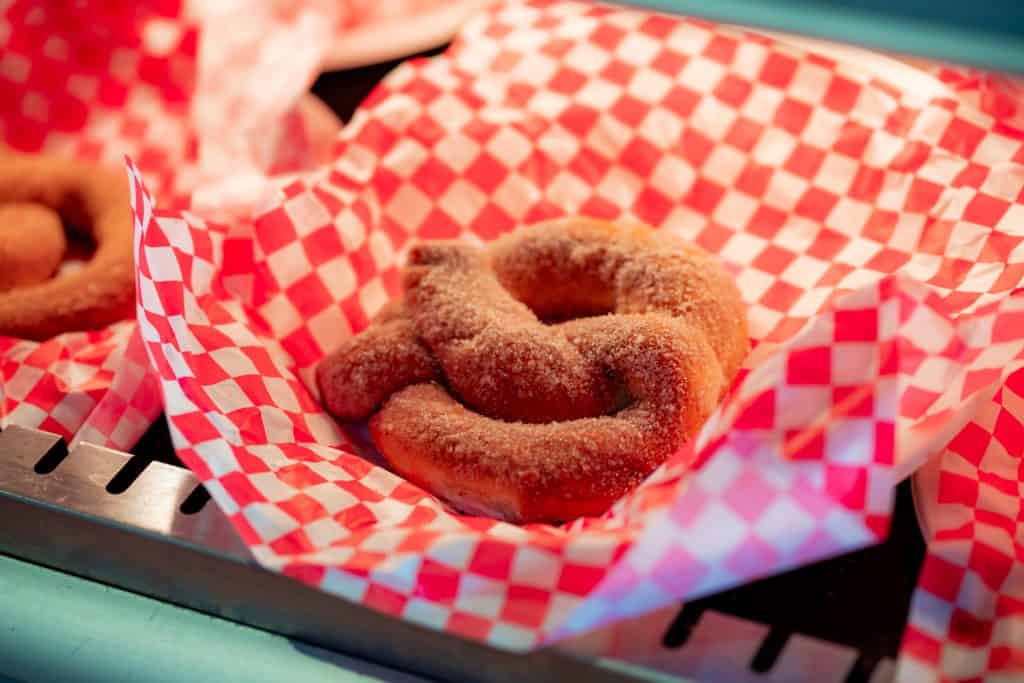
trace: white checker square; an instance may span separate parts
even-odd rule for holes
[[[271,297],[260,309],[261,313],[273,328],[278,335],[287,334],[303,326],[303,319],[286,294],[279,292]]]
[[[839,195],[838,201],[825,219],[825,224],[837,231],[849,235],[860,235],[871,216],[872,209],[871,205]]]
[[[776,167],[781,167],[790,157],[796,147],[797,142],[795,138],[786,131],[773,127],[766,128],[751,152],[752,159],[760,164]],[[775,173],[773,177],[779,175]]]
[[[698,55],[693,57],[686,63],[677,76],[677,81],[692,91],[699,93],[711,93],[724,76],[726,72],[725,68],[717,62]],[[703,98],[702,101],[706,101],[710,98]]]
[[[386,206],[386,212],[391,217],[408,232],[413,233],[420,226],[433,208],[433,202],[421,191],[411,184],[405,183],[400,186]]]
[[[289,217],[299,237],[309,234],[319,228],[330,223],[330,215],[318,199],[311,192],[303,192],[287,200],[282,207]]]
[[[783,94],[777,89],[755,82],[748,97],[739,111],[747,118],[755,122],[767,125],[772,123],[775,113],[784,98]]]
[[[406,137],[399,140],[391,150],[385,156],[382,160],[383,166],[403,177],[408,177],[425,161],[428,155],[422,144],[411,138]]]
[[[805,142],[821,149],[831,149],[842,133],[846,122],[846,118],[836,113],[822,107],[818,107],[811,110],[811,114],[805,127],[801,134],[801,139]]]
[[[557,205],[566,207],[570,211],[576,210],[591,194],[590,186],[579,179],[575,174],[568,172],[560,172],[551,182],[546,193],[548,198]]]
[[[661,43],[645,34],[637,32],[631,32],[626,35],[617,47],[615,53],[617,57],[623,61],[639,67],[645,66],[651,62],[661,49]]]
[[[561,565],[561,561],[559,557],[543,549],[532,548],[527,545],[523,545],[515,551],[509,574],[509,583],[528,585],[539,588],[554,589],[557,584]]]
[[[649,142],[659,149],[664,149],[674,144],[679,139],[685,128],[685,122],[673,112],[663,107],[653,107],[638,126],[638,133]],[[671,158],[667,156],[663,158]]]
[[[820,65],[807,61],[800,61],[797,65],[789,89],[789,95],[796,99],[812,105],[818,105],[827,91],[834,75],[832,71]]]
[[[754,268],[746,268],[737,276],[737,284],[746,301],[756,301],[775,283],[776,277]],[[731,260],[727,255],[719,254],[727,260]]]
[[[381,281],[380,277],[375,277],[359,290],[359,301],[364,311],[371,315],[377,312],[387,303],[389,296]]]
[[[509,127],[502,127],[486,144],[487,151],[498,161],[510,168],[518,167],[531,154],[533,146],[529,140],[521,133]]]
[[[182,282],[183,278],[174,250],[169,247],[157,247],[143,246],[144,258],[148,260],[151,278],[152,282]]]
[[[677,200],[689,192],[697,176],[690,165],[671,155],[665,155],[658,162],[653,170],[648,182],[651,186],[670,199]]]
[[[849,190],[860,167],[858,163],[846,156],[831,153],[827,153],[818,171],[813,180],[815,185],[838,195],[845,195]]]
[[[351,209],[345,209],[335,218],[334,225],[339,234],[344,249],[348,251],[356,251],[362,246],[366,238],[367,228],[362,219]]]
[[[673,87],[673,81],[666,76],[656,71],[649,69],[642,69],[635,75],[626,88],[627,92],[638,99],[649,104],[654,104],[660,101]]]
[[[309,264],[300,241],[292,241],[285,246],[267,255],[266,260],[272,275],[281,289],[286,289],[299,280],[309,274]]]
[[[316,274],[335,300],[345,299],[354,293],[357,285],[357,278],[348,258],[339,257],[324,263],[317,268]]]
[[[860,237],[854,236],[847,242],[839,252],[835,255],[834,260],[839,263],[843,263],[857,267],[862,267],[876,256],[881,250],[881,246],[874,242]]]
[[[604,80],[596,79],[587,82],[575,95],[576,101],[583,105],[588,106],[599,111],[604,111],[611,107],[622,95],[622,89]]]
[[[777,549],[786,554],[792,553],[804,543],[805,539],[813,533],[816,527],[816,523],[809,513],[796,503],[785,497],[778,497],[761,514],[754,524],[754,529],[759,536],[767,541]]]
[[[443,630],[451,614],[451,610],[438,604],[412,597],[406,603],[403,610],[402,619],[438,630]]]
[[[591,42],[581,41],[573,45],[563,58],[564,64],[582,73],[599,73],[607,64],[611,58],[608,52],[595,46]]]
[[[477,158],[481,150],[480,145],[474,140],[454,130],[439,141],[433,148],[433,155],[456,173],[462,174]]]
[[[746,156],[736,149],[727,145],[719,145],[714,147],[702,167],[702,174],[721,185],[728,187],[732,186],[748,161]]]
[[[320,585],[324,591],[337,595],[355,602],[360,602],[364,597],[368,588],[368,581],[350,573],[328,568]],[[349,550],[340,548],[337,550]]]
[[[732,127],[737,115],[735,109],[720,102],[715,98],[703,97],[698,103],[694,110],[692,117],[692,124],[708,137],[716,141],[723,140]]]

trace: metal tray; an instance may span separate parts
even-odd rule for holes
[[[442,681],[562,681],[572,676],[587,681],[761,681],[889,681],[911,593],[923,552],[908,488],[901,488],[892,535],[881,545],[690,603],[678,611],[663,611],[614,628],[614,635],[596,633],[561,647],[520,656],[412,625],[325,594],[256,566],[230,525],[189,471],[176,464],[162,420],[131,454],[82,444],[69,451],[60,436],[12,425],[0,434],[0,552],[339,652]],[[607,657],[607,642],[615,641],[615,657]]]

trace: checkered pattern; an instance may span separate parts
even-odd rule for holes
[[[935,681],[1016,681],[1024,677],[1024,470],[1024,373],[1017,371],[944,450],[936,464],[937,476],[921,478],[919,493],[924,502],[925,524],[929,533],[929,550],[914,598],[902,648],[901,675],[908,680]]]
[[[148,218],[148,196],[138,193],[141,334],[160,381],[176,445],[264,565],[354,601],[423,625],[517,649],[533,648],[612,621],[875,542],[887,533],[893,484],[944,447],[1024,362],[1024,300],[1014,294],[1024,278],[1022,141],[953,95],[924,98],[864,75],[852,66],[716,26],[583,3],[507,3],[470,24],[444,58],[405,64],[383,82],[344,131],[329,170],[295,180],[250,218],[219,226],[176,211]],[[316,363],[395,294],[402,253],[417,238],[454,237],[482,243],[523,223],[576,212],[601,218],[633,217],[694,240],[728,262],[748,303],[756,348],[733,390],[692,447],[680,452],[604,516],[557,528],[508,524],[461,515],[362,456],[317,405],[309,377]]]
[[[46,152],[120,166],[129,152],[166,206],[185,206],[198,181],[248,168],[248,187],[257,187],[263,171],[276,175],[308,168],[323,156],[338,126],[304,103],[294,104],[316,69],[315,51],[327,49],[326,39],[317,39],[308,14],[298,13],[288,23],[274,15],[249,12],[248,22],[216,23],[213,16],[189,16],[177,2],[135,3],[127,12],[124,4],[95,0],[73,4],[16,0],[3,5],[0,22],[0,142],[24,152]],[[135,324],[127,322],[94,333],[65,335],[40,343],[11,339],[0,340],[0,421],[48,429],[75,441],[84,440],[118,448],[130,448],[160,412],[160,394]],[[240,23],[274,36],[264,41],[232,29],[230,41],[221,34]],[[295,56],[288,71],[268,62],[274,51],[290,50]],[[222,186],[215,196],[219,206],[248,196]],[[246,71],[259,82],[223,76]],[[240,148],[248,139],[259,141],[241,153]],[[225,119],[237,123],[228,134],[224,130]],[[267,26],[280,24],[279,31],[267,31]],[[229,168],[228,151],[236,164]],[[205,198],[213,191],[207,182]]]

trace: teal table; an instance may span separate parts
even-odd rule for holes
[[[337,683],[428,683],[425,679],[396,672],[253,629],[0,555],[0,682],[114,683],[118,681],[175,682],[305,683],[310,681]]]

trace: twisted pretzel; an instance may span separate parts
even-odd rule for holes
[[[0,274],[0,334],[39,341],[64,332],[99,328],[132,316],[134,303],[134,274],[132,254],[132,222],[127,184],[119,175],[83,162],[38,156],[0,154]],[[83,269],[53,277],[67,249],[64,225],[96,243],[96,251]]]
[[[327,409],[342,420],[370,419],[370,432],[378,448],[397,472],[466,511],[518,522],[557,522],[601,512],[643,479],[698,430],[728,386],[747,350],[745,315],[737,290],[727,274],[705,252],[642,228],[625,228],[576,218],[546,223],[499,239],[485,253],[454,243],[428,243],[414,247],[403,275],[404,299],[387,307],[363,333],[351,339],[318,366],[317,381]]]

